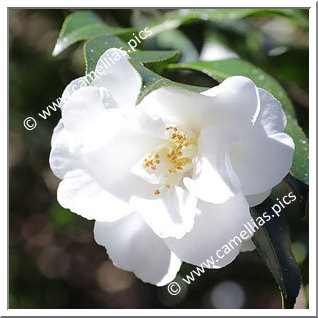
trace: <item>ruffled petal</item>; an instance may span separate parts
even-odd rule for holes
[[[94,135],[92,132],[92,138],[100,139],[98,146],[93,149],[84,148],[74,144],[72,140],[77,135],[66,130],[62,121],[61,121],[55,130],[52,140],[52,150],[50,158],[50,163],[53,170],[57,176],[64,179],[60,185],[58,193],[58,198],[61,205],[89,219],[95,219],[100,221],[117,219],[122,217],[131,212],[129,205],[130,198],[133,194],[138,195],[149,195],[154,196],[155,186],[150,185],[139,177],[132,174],[131,170],[134,164],[158,143],[157,138],[150,134],[146,134],[138,129],[133,129],[128,121],[127,127],[122,127],[122,129],[109,140],[109,136],[100,136],[98,130]],[[96,93],[97,88],[94,89]]]
[[[224,203],[229,197],[234,196],[240,192],[240,182],[235,172],[232,167],[229,154],[229,149],[232,139],[223,131],[213,126],[209,126],[201,130],[201,134],[198,140],[198,150],[199,154],[194,169],[192,178],[187,177],[182,180],[189,191],[201,200],[212,203]]]
[[[156,138],[148,134],[144,134],[129,127],[125,127],[114,137],[103,146],[93,151],[86,153],[82,156],[86,171],[106,190],[122,200],[129,202],[131,195],[149,195],[154,196],[155,186],[150,184],[132,173],[133,166],[156,146],[158,142]]]
[[[132,196],[130,202],[134,209],[141,214],[145,221],[158,236],[163,238],[170,237],[180,238],[192,229],[195,216],[197,212],[196,206],[197,200],[189,191],[177,186],[166,191],[163,191],[158,197],[154,195],[154,191],[149,197],[136,196]]]
[[[62,109],[65,103],[69,100],[73,93],[82,88],[87,86],[88,84],[88,83],[85,77],[80,77],[76,79],[75,79],[68,84],[64,90],[59,104],[60,108]]]
[[[66,172],[74,170],[78,167],[78,158],[74,152],[72,148],[72,137],[65,129],[61,119],[54,130],[52,135],[51,146],[52,148],[50,154],[49,160],[50,166],[53,172],[58,178],[63,179]]]
[[[154,91],[145,97],[138,107],[139,107],[151,117],[158,116],[168,125],[173,124],[183,129],[191,129],[199,132],[201,128],[211,121],[211,117],[208,117],[207,114],[212,107],[212,103],[210,98],[200,94],[181,89],[169,87],[164,87]]]
[[[279,184],[289,171],[292,163],[294,150],[294,143],[291,137],[284,133],[279,133],[269,136],[261,129],[255,129],[255,132],[239,142],[231,148],[231,159],[233,167],[241,182],[242,192],[246,195],[250,195],[262,193]]]
[[[166,125],[164,121],[158,115],[153,113],[153,114],[148,113],[145,108],[141,107],[138,106],[131,111],[126,113],[127,114],[131,115],[126,117],[129,117],[130,122],[136,130],[140,131],[142,133],[150,135],[159,139],[163,139],[166,138],[165,131]]]
[[[271,94],[267,91],[260,88],[258,89],[259,93],[261,106],[260,109],[256,124],[256,129],[259,125],[263,128],[267,135],[272,135],[284,131],[287,121],[286,117],[283,110],[281,103]]]
[[[259,111],[259,97],[257,88],[250,79],[240,76],[235,76],[227,79],[219,85],[200,94],[181,89],[171,87],[158,89],[146,96],[140,106],[145,108],[145,111],[159,115],[167,124],[174,124],[182,128],[191,129],[199,133],[202,128],[209,125],[214,125],[220,127],[235,136],[246,134],[248,130],[252,128]]]
[[[133,67],[130,63],[128,54],[122,50],[113,48],[106,51],[99,59],[96,66],[95,73],[96,78],[92,83],[93,86],[98,87],[103,87],[108,89],[120,108],[125,109],[133,108],[136,104],[137,99],[141,88],[142,82],[140,75]]]
[[[241,246],[244,239],[239,238],[241,231],[245,231],[251,236],[243,225],[252,219],[251,218],[248,205],[243,195],[239,194],[222,204],[212,204],[201,201],[198,202],[198,208],[202,213],[196,216],[195,222],[192,231],[180,239],[168,238],[165,241],[169,248],[183,261],[199,266],[208,259],[211,261],[211,256],[214,261],[214,265],[210,268],[218,268],[226,266],[234,260],[240,251]]]
[[[228,128],[237,133],[241,133],[243,128],[244,129],[250,128],[255,122],[260,110],[260,104],[258,88],[255,85],[251,79],[241,76],[234,76],[226,79],[219,85],[200,93],[213,99],[213,108],[215,108],[216,123],[221,125],[226,124]]]
[[[255,126],[249,135],[245,138],[241,138],[231,149],[231,158],[234,169],[239,177],[242,185],[242,190],[245,195],[252,195],[266,192],[281,182],[289,171],[292,163],[294,151],[294,143],[291,137],[282,132],[286,125],[286,117],[278,100],[265,90],[259,89],[261,105],[260,111]]]
[[[85,87],[80,90],[75,92],[64,106],[62,110],[62,118],[65,129],[72,135],[72,141],[74,147],[82,148],[83,153],[100,147],[119,132],[127,124],[122,112],[118,109],[115,103],[105,89],[90,87]],[[110,103],[115,107],[109,107]]]
[[[110,258],[113,262],[115,266],[125,270],[134,272],[134,274],[144,282],[154,284],[161,286],[166,284],[174,279],[181,265],[180,259],[172,252],[168,249],[163,240],[156,236],[138,214],[134,213],[127,217],[114,223],[98,222],[95,223],[94,234],[96,242],[105,247]]]
[[[130,213],[132,209],[129,204],[130,197],[134,194],[141,195],[150,195],[154,196],[155,189],[145,181],[131,173],[131,166],[145,153],[146,149],[156,143],[152,137],[127,129],[123,130],[102,147],[95,150],[84,153],[81,152],[81,148],[72,148],[72,135],[65,130],[61,121],[56,128],[52,140],[52,149],[50,157],[50,164],[53,171],[57,176],[64,179],[60,184],[58,191],[58,200],[62,206],[86,218],[102,221],[116,220]]]
[[[94,219],[101,222],[105,221],[112,222],[120,219],[132,212],[132,209],[127,202],[124,201],[107,191],[94,179],[85,171],[81,169],[75,169],[65,174],[64,178],[60,183],[57,192],[57,198],[62,207],[69,209],[73,212],[82,216],[90,220]]]

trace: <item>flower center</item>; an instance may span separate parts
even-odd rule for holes
[[[153,183],[159,184],[159,188],[155,190],[155,195],[159,195],[163,189],[168,189],[178,184],[185,173],[192,169],[193,165],[193,161],[197,153],[197,139],[195,134],[191,131],[184,131],[172,125],[165,128],[166,141],[162,147],[157,152],[146,155],[142,162],[142,168],[145,169],[148,174],[153,176]]]

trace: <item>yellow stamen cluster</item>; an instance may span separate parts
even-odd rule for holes
[[[193,152],[188,146],[192,144],[196,144],[195,137],[196,136],[188,135],[181,130],[176,127],[172,126],[168,126],[165,130],[169,140],[170,141],[168,147],[163,149],[158,153],[150,154],[144,159],[142,164],[144,168],[148,168],[159,174],[163,171],[168,174],[166,179],[169,183],[164,184],[158,189],[155,190],[154,195],[160,195],[162,189],[164,188],[171,189],[171,182],[174,184],[175,177],[172,175],[176,175],[190,168],[185,166],[192,162],[192,156],[190,153],[190,158],[185,156],[185,154],[189,154],[189,150]],[[165,163],[161,166],[161,170],[157,170],[162,160]]]
[[[182,158],[183,152],[182,154],[182,149],[183,149],[191,144],[190,143],[187,139],[188,139],[186,134],[182,132],[180,132],[178,128],[171,126],[170,126],[165,129],[171,134],[170,139],[173,142],[174,146],[168,154],[166,155],[169,160],[169,161],[173,166],[174,167],[168,170],[169,174],[173,174],[177,173],[178,170],[182,170],[184,165],[191,162],[191,159],[187,158]]]
[[[154,172],[157,168],[157,167],[160,163],[159,157],[160,158],[159,154],[151,155],[150,154],[144,159],[143,163],[143,167],[146,168],[151,168]],[[155,195],[159,195],[160,194],[160,190],[158,189],[156,190],[155,191]],[[170,185],[168,184],[165,186],[168,188],[170,188]]]
[[[153,155],[155,156],[150,155],[146,156],[148,157],[144,159],[143,163],[143,167],[147,168],[149,167],[153,170],[155,171],[157,168],[157,166],[160,162],[160,160],[158,160],[159,156],[158,154]]]

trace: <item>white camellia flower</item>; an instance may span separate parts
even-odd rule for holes
[[[223,83],[200,94],[178,88],[166,87],[150,92],[137,107],[136,102],[142,83],[140,76],[121,51],[121,58],[89,86],[78,89],[61,106],[62,118],[53,132],[50,164],[53,171],[61,180],[57,193],[59,204],[88,219],[96,219],[94,232],[97,243],[105,247],[110,258],[117,267],[134,272],[141,280],[160,286],[168,283],[174,279],[183,261],[199,266],[227,242],[243,230],[243,224],[252,219],[248,207],[259,204],[269,196],[271,189],[281,181],[290,169],[294,150],[293,140],[283,132],[286,124],[286,118],[279,101],[266,91],[256,87],[250,79],[240,76],[228,78]],[[253,248],[251,241],[243,241],[234,250],[220,258],[214,268],[224,267],[234,260],[239,252]],[[72,85],[77,85],[84,79],[80,78],[72,82],[66,89],[64,95],[72,92]],[[103,55],[118,54],[118,49],[110,49]],[[101,56],[96,69],[103,67]]]

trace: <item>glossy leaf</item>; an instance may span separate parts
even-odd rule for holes
[[[180,50],[181,52],[180,62],[184,62],[184,63],[196,61],[199,57],[199,54],[195,46],[191,41],[184,33],[177,29],[173,29],[159,34],[155,37],[156,42],[159,47]]]
[[[148,65],[146,66],[148,67],[156,72],[160,73],[166,66],[167,65],[174,62],[178,60],[180,53],[179,51],[136,51],[129,53],[129,54],[132,60],[141,63]]]
[[[56,44],[54,49],[52,55],[55,56],[59,54],[72,44],[76,42],[89,39],[98,35],[105,34],[110,34],[117,35],[122,37],[126,37],[127,33],[132,34],[135,29],[125,29],[114,27],[107,26],[95,13],[91,11],[81,10],[71,14],[66,18],[64,22]]]
[[[291,241],[288,226],[284,214],[285,212],[283,208],[279,213],[279,209],[275,207],[277,214],[275,214],[272,208],[277,202],[276,198],[282,198],[277,191],[273,190],[271,196],[260,205],[251,209],[251,214],[259,228],[256,231],[252,239],[259,253],[262,257],[275,278],[281,292],[282,300],[282,307],[288,309],[293,308],[300,289],[301,281],[300,271],[291,249]],[[265,212],[272,218],[263,224],[261,219],[265,220],[264,213]]]
[[[286,125],[285,132],[287,133],[293,138],[295,145],[295,149],[293,161],[292,166],[290,171],[291,175],[295,177],[300,180],[306,184],[309,184],[309,142],[306,136],[301,128],[298,124],[296,120],[292,118],[288,118],[287,127]]]
[[[153,72],[146,68],[142,65],[132,60],[131,63],[139,73],[141,75],[143,83],[141,91],[138,98],[137,105],[141,102],[143,98],[153,91],[162,87],[175,87],[183,89],[194,92],[199,93],[207,89],[208,88],[189,85],[184,84],[172,81],[161,76]]]
[[[103,36],[98,36],[86,42],[84,46],[84,50],[86,66],[86,74],[94,70],[96,66],[97,62],[99,58],[107,49],[112,48],[117,48],[125,50],[129,55],[131,59],[137,62],[142,63],[148,64],[158,72],[168,64],[176,61],[180,55],[179,51],[132,51],[130,47],[126,43],[115,36],[111,35],[101,35]]]
[[[258,16],[262,15],[267,16],[275,15],[279,16],[283,16],[292,20],[304,27],[308,27],[308,18],[300,11],[293,9],[181,9],[169,12],[166,14],[150,27],[154,36],[164,31],[176,28],[184,24],[203,21],[221,21],[241,19],[252,16]]]

